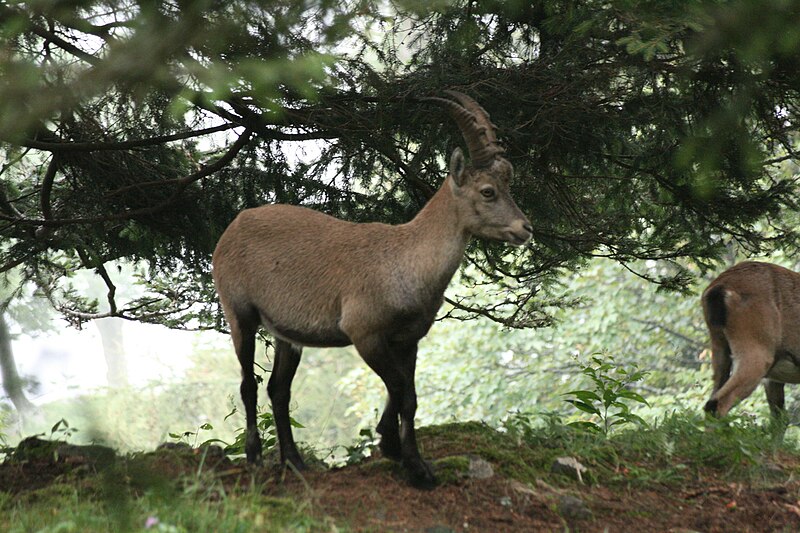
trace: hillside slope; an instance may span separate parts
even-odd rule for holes
[[[772,438],[766,431],[749,424],[720,424],[710,428],[698,420],[685,417],[662,423],[661,427],[622,432],[609,438],[556,424],[535,428],[523,420],[501,432],[480,423],[457,423],[420,429],[419,438],[426,457],[432,460],[442,483],[430,492],[410,488],[397,464],[375,456],[335,470],[317,466],[301,475],[269,465],[256,470],[226,457],[216,446],[198,449],[173,444],[153,452],[117,457],[112,450],[30,439],[11,452],[0,467],[0,530],[91,531],[116,530],[190,531],[210,528],[219,531],[417,531],[433,533],[465,531],[643,531],[800,531],[800,483],[796,479],[800,454]],[[552,466],[560,456],[575,459],[581,472]]]

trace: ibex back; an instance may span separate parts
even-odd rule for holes
[[[711,340],[714,387],[710,400],[706,403],[705,411],[718,416],[725,416],[735,403],[749,396],[763,379],[767,398],[773,416],[779,417],[784,409],[784,383],[800,383],[800,291],[800,274],[774,264],[758,262],[743,262],[721,273],[702,294],[702,305]]]
[[[414,486],[432,487],[436,480],[430,467],[419,455],[413,422],[417,405],[414,377],[418,341],[427,333],[442,302],[445,289],[462,260],[470,236],[475,235],[522,246],[532,235],[531,225],[508,194],[514,168],[503,156],[487,113],[468,96],[450,90],[451,99],[428,98],[445,105],[461,129],[473,163],[467,167],[460,149],[455,150],[450,160],[450,172],[439,190],[411,222],[395,226],[378,223],[349,223],[306,208],[284,205],[269,205],[243,211],[224,232],[213,255],[213,276],[242,370],[241,393],[247,420],[246,454],[249,462],[260,461],[261,443],[256,424],[257,384],[253,373],[256,332],[261,325],[275,337],[274,365],[268,384],[282,461],[290,461],[298,470],[305,467],[293,439],[289,418],[290,387],[304,346],[324,347],[354,345],[365,362],[383,379],[388,391],[388,400],[376,430],[381,434],[380,448],[384,456],[402,461]]]

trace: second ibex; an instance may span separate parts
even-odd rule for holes
[[[712,396],[705,406],[705,411],[718,416],[725,416],[735,403],[748,397],[760,383],[764,383],[767,399],[772,415],[780,422],[785,423],[785,410],[784,385],[800,383],[800,282],[800,274],[775,264],[750,261],[746,261],[732,267],[718,276],[703,293],[702,303],[711,341],[714,386]]]
[[[456,147],[450,159],[449,175],[440,188],[413,220],[401,225],[346,222],[306,208],[286,205],[268,205],[242,211],[222,235],[213,256],[213,276],[242,370],[241,394],[245,409],[247,426],[246,455],[249,462],[259,462],[262,449],[256,421],[257,383],[254,374],[255,336],[260,325],[275,337],[274,363],[268,386],[282,460],[301,470],[305,466],[293,439],[289,417],[290,388],[304,346],[331,347],[353,344],[364,361],[379,375],[388,389],[388,400],[376,430],[381,434],[380,448],[384,456],[401,461],[415,487],[431,487],[437,482],[429,464],[421,458],[415,438],[414,420],[417,404],[414,379],[418,340],[427,334],[443,301],[443,293],[462,260],[471,235],[522,245],[532,237],[532,226],[508,194],[513,169],[497,142],[495,129],[484,109],[465,94],[447,91],[455,99],[430,98],[446,106],[465,138],[473,165],[466,165],[461,150]]]

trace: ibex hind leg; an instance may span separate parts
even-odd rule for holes
[[[715,399],[717,391],[721,388],[730,377],[732,366],[731,352],[727,340],[720,330],[716,330],[711,333],[712,362],[713,374],[713,384],[712,399],[707,402],[704,409],[710,414],[715,415],[717,414],[718,401]]]
[[[289,462],[299,470],[305,469],[305,465],[301,457],[294,441],[290,422],[289,409],[291,394],[291,385],[301,358],[302,349],[287,342],[276,338],[275,345],[275,353],[273,367],[267,388],[272,405],[273,416],[278,438],[281,459],[282,463]]]
[[[241,368],[241,377],[240,394],[245,409],[246,421],[246,437],[245,450],[248,463],[261,463],[262,445],[257,425],[257,390],[258,386],[254,372],[255,337],[257,329],[253,322],[234,317],[229,317],[229,321],[233,343]]]
[[[753,392],[764,377],[774,361],[774,351],[759,343],[730,339],[730,345],[734,362],[732,372],[729,378],[712,396],[707,405],[713,404],[713,412],[719,416],[725,416],[737,402],[746,398]]]
[[[766,395],[772,416],[777,418],[785,415],[785,402],[784,383],[767,379],[764,384]]]

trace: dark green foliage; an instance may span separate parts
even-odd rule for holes
[[[274,422],[273,416],[271,412],[261,412],[258,416],[257,426],[261,437],[263,449],[268,452],[276,448],[277,441],[277,431]],[[224,449],[225,453],[231,455],[244,455],[247,434],[245,428],[240,428],[236,435],[234,442],[226,445]],[[290,417],[290,423],[292,427],[300,428],[304,427],[293,418]],[[228,415],[229,416],[233,415],[235,411]]]
[[[548,300],[549,288],[563,270],[578,268],[593,256],[607,256],[626,264],[636,259],[695,262],[701,272],[711,267],[732,240],[750,252],[797,249],[794,227],[783,214],[798,203],[792,168],[796,168],[800,15],[794,3],[782,1],[556,2],[394,2],[391,10],[376,2],[154,2],[11,3],[0,6],[0,142],[5,154],[0,179],[0,272],[19,266],[75,323],[105,313],[178,327],[222,328],[209,284],[209,255],[220,233],[240,209],[272,201],[302,204],[354,221],[407,222],[444,178],[443,161],[462,140],[444,111],[418,99],[452,87],[469,93],[489,110],[516,170],[513,194],[536,228],[533,245],[512,254],[504,246],[474,242],[468,260],[480,269],[473,282],[500,284],[504,296],[490,305],[459,301],[456,312],[466,316],[485,315],[515,327],[546,323],[548,304],[565,305],[565,299]],[[117,258],[146,262],[146,296],[124,302],[114,299],[114,275],[103,266]],[[108,302],[90,302],[65,289],[64,278],[77,268],[95,269],[109,287]],[[691,278],[684,269],[673,269],[673,275],[653,280],[673,289],[685,289]]]
[[[565,455],[577,458],[588,470],[588,481],[601,483],[645,486],[650,483],[680,484],[684,480],[697,478],[707,471],[714,471],[732,479],[745,479],[755,482],[768,482],[776,476],[790,475],[789,471],[781,473],[769,467],[782,454],[797,454],[797,442],[779,442],[766,427],[746,419],[732,418],[723,422],[705,419],[700,413],[672,412],[652,424],[631,429],[622,429],[607,438],[600,432],[588,432],[563,423],[559,416],[536,416],[521,414],[511,417],[505,424],[506,430],[523,444],[517,454],[526,461],[536,461],[540,468],[547,469],[554,458]],[[518,470],[523,476],[526,470]]]

